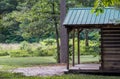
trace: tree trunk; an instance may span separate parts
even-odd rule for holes
[[[67,49],[66,51],[67,47],[67,37],[66,39],[67,35],[67,31],[65,27],[63,26],[63,22],[65,18],[66,12],[66,0],[60,0],[60,27],[61,25],[60,30],[60,42],[61,40],[60,49],[60,62],[63,63],[67,63]]]
[[[56,12],[55,11],[55,7],[54,0],[53,0],[52,4],[52,8],[53,14],[52,12],[53,16],[53,19],[56,32],[56,36],[57,48],[57,63],[60,63],[60,53],[59,40],[59,33],[58,28],[57,19],[56,18],[58,17],[55,16]]]

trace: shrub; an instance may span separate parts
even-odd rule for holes
[[[30,56],[27,51],[23,50],[14,50],[10,52],[10,56],[13,57],[29,57]]]
[[[20,43],[20,50],[29,50],[30,48],[30,44],[26,41],[24,41]]]
[[[7,50],[3,50],[3,49],[0,45],[0,56],[5,56],[9,55],[8,51]]]
[[[53,56],[56,50],[55,46],[42,46],[44,45],[40,46],[39,47],[35,49],[34,54],[34,56]]]
[[[83,55],[94,55],[95,56],[99,54],[100,52],[100,47],[99,49],[100,42],[98,41],[93,41],[89,40],[89,46],[87,47],[85,46],[85,42],[86,41],[82,40],[80,42],[80,54]],[[78,54],[77,55],[78,51],[77,53],[78,46],[77,48],[77,43],[75,43],[75,52],[77,56]],[[72,47],[70,45],[70,52],[72,52]],[[71,40],[70,43],[71,45]],[[77,41],[76,40],[76,42],[77,42]]]
[[[44,45],[52,45],[56,42],[55,41],[54,39],[47,39],[42,41],[46,44]]]
[[[45,56],[47,54],[45,53],[44,53],[41,46],[37,48],[34,50],[34,56]]]
[[[2,50],[0,52],[0,56],[6,56],[10,54],[6,51]]]

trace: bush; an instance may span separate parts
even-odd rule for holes
[[[10,56],[13,57],[29,57],[30,56],[27,51],[21,50],[14,50],[10,52]]]
[[[44,45],[40,46],[39,47],[35,49],[34,54],[34,56],[53,56],[56,50],[55,46],[42,46]]]
[[[29,50],[31,46],[30,45],[27,41],[24,41],[20,43],[20,50]]]
[[[80,42],[80,54],[83,55],[94,55],[95,56],[99,54],[100,52],[100,47],[99,49],[100,42],[98,41],[93,41],[89,40],[89,46],[87,47],[85,46],[85,42],[86,41],[82,40]],[[76,55],[78,55],[77,52],[78,54],[77,50],[78,48],[77,47],[77,43],[75,43],[75,51]],[[72,47],[70,46],[70,53],[72,50],[71,51]],[[70,40],[70,42],[71,42],[71,41]],[[76,40],[76,42],[77,42],[77,41]]]
[[[1,50],[0,52],[0,56],[6,56],[10,54],[6,51]]]
[[[56,42],[55,41],[54,39],[47,39],[42,41],[46,44],[44,45],[52,45]]]
[[[100,42],[96,41],[89,41],[89,46],[87,47],[84,45],[81,46],[81,54],[86,55],[94,55],[95,56],[99,54],[100,52],[100,47],[99,49]]]
[[[3,49],[0,45],[0,56],[5,56],[9,55],[8,51],[4,50]]]
[[[38,44],[35,48],[35,45],[33,46],[27,42],[25,41],[20,44],[20,48],[21,49],[17,50],[10,51],[10,56],[13,57],[21,57],[34,56],[53,56],[54,54],[55,52],[56,54],[56,45],[53,43],[53,40],[51,40],[52,42],[48,42],[48,40],[44,40],[46,41],[41,41],[39,46]]]

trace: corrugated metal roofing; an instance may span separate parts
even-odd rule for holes
[[[93,8],[71,8],[68,12],[68,13],[64,21],[63,25],[77,25],[88,24],[86,25],[91,24],[114,24],[115,22],[115,20],[119,19],[120,21],[120,11],[113,8],[106,8],[104,9],[104,13],[99,14],[98,17],[95,13],[91,13],[91,9]]]

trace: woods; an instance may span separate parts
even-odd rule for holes
[[[58,64],[60,61],[64,63],[66,62],[66,55],[65,44],[67,39],[65,38],[66,34],[66,30],[62,25],[63,22],[66,14],[66,10],[71,7],[76,6],[76,7],[81,6],[89,6],[89,4],[94,4],[92,3],[84,3],[84,1],[74,0],[76,1],[70,0],[62,0],[58,1],[54,0],[33,0],[35,1],[27,0],[2,0],[0,3],[0,39],[1,37],[0,42],[3,43],[19,43],[23,41],[26,41],[31,43],[36,42],[42,41],[42,40],[50,38],[56,39],[57,52],[58,60]],[[84,37],[80,37],[83,39],[84,39]],[[87,1],[90,2],[89,0]]]

